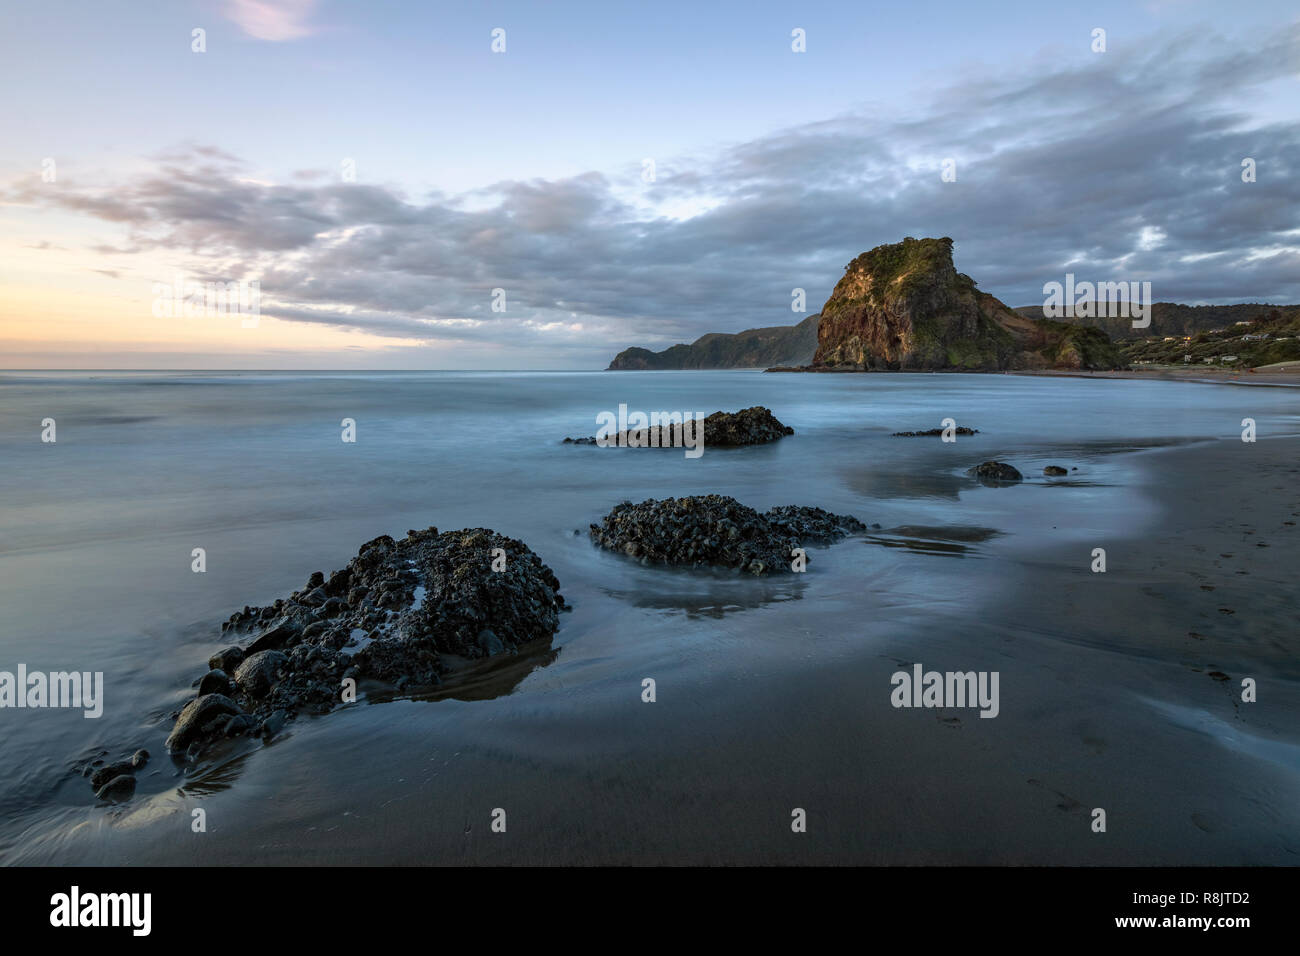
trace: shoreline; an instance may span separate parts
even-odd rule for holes
[[[937,369],[854,369],[838,367],[774,367],[762,369],[765,373],[872,374],[896,375],[903,374],[928,375],[1013,375],[1031,377],[1059,377],[1093,379],[1097,378],[1191,382],[1195,383],[1284,387],[1300,387],[1300,363],[1288,364],[1283,368],[1266,367],[1263,371],[1218,369],[1182,369],[1175,367],[1144,369],[1087,370],[1053,369],[966,370],[953,368]]]
[[[1215,369],[1189,369],[1185,370],[1169,367],[1147,370],[1115,370],[1097,371],[1075,370],[1024,370],[1012,371],[1007,374],[1034,377],[1066,377],[1090,379],[1094,378],[1190,382],[1204,384],[1285,387],[1300,387],[1300,362],[1286,370],[1258,371]]]

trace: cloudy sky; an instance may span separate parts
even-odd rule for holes
[[[1041,302],[1049,280],[1150,280],[1157,301],[1300,303],[1300,10],[1293,2],[934,2],[444,2],[309,0],[9,1],[0,22],[0,367],[363,368],[598,368],[629,344],[660,348],[707,333],[797,322],[791,290],[802,288],[814,313],[854,255],[905,236],[952,236],[957,267],[1012,306]],[[158,316],[159,289],[177,281],[258,281],[262,317],[251,329],[233,315]],[[1242,182],[1245,159],[1254,160],[1255,182]]]

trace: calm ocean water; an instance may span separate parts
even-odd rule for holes
[[[882,635],[945,626],[1001,593],[994,557],[1031,552],[1048,534],[1086,541],[1151,526],[1156,502],[1133,490],[1143,448],[1238,435],[1245,416],[1300,433],[1300,399],[1293,390],[1155,382],[979,375],[804,375],[751,373],[161,373],[2,372],[0,380],[0,669],[104,671],[106,708],[98,721],[74,711],[0,710],[0,857],[9,862],[139,862],[196,860],[507,862],[476,843],[472,852],[441,831],[463,833],[483,803],[526,807],[540,785],[552,803],[583,805],[587,786],[628,787],[650,816],[604,836],[635,850],[639,834],[667,825],[655,800],[684,799],[663,776],[701,753],[717,714],[707,688],[722,684],[796,687],[812,667],[853,664]],[[316,570],[342,568],[366,539],[432,525],[445,530],[483,525],[523,540],[554,569],[574,610],[562,618],[557,657],[466,700],[377,704],[295,723],[286,740],[189,780],[161,752],[170,712],[187,698],[231,611],[287,595]],[[761,581],[643,567],[591,548],[584,529],[619,501],[712,492],[729,494],[761,510],[777,504],[819,505],[884,527],[967,529],[947,537],[900,533],[888,542],[853,540],[815,551],[808,575]],[[677,450],[616,450],[561,445],[561,438],[595,434],[597,414],[623,403],[634,409],[712,412],[766,404],[796,435],[764,448],[710,449],[693,461]],[[97,809],[89,785],[71,769],[89,754],[143,746],[155,754],[129,811]],[[983,489],[963,477],[965,468],[995,456],[1016,464],[1031,480],[1017,489]],[[947,416],[982,433],[955,443],[889,437],[892,431],[937,427]],[[207,806],[221,839],[187,850],[189,807]],[[649,719],[637,707],[642,675],[657,677],[662,701]],[[814,764],[763,777],[822,786],[826,775]],[[1079,468],[1055,485],[1040,476],[1052,462]],[[42,419],[57,420],[57,443],[41,443]],[[206,549],[207,573],[191,572],[191,549]],[[342,419],[356,420],[356,443],[340,441]],[[771,691],[756,707],[794,706]],[[414,858],[412,833],[433,833]],[[691,687],[693,706],[673,708]]]

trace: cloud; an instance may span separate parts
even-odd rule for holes
[[[234,22],[247,34],[255,38],[270,42],[282,42],[299,39],[310,35],[316,31],[308,22],[317,4],[317,0],[227,0],[224,11],[227,18]]]
[[[627,346],[689,341],[706,332],[793,323],[791,289],[803,288],[814,311],[858,252],[906,236],[953,236],[958,267],[1012,306],[1042,302],[1042,285],[1072,271],[1082,280],[1150,280],[1155,298],[1172,301],[1300,301],[1300,167],[1300,122],[1257,119],[1250,110],[1258,87],[1288,77],[1299,37],[1294,27],[1246,56],[1217,37],[1183,36],[1128,60],[1112,53],[1047,71],[988,77],[943,91],[928,105],[894,116],[862,111],[787,129],[698,158],[663,162],[656,183],[641,183],[639,167],[554,180],[510,180],[461,196],[408,197],[396,188],[297,174],[280,184],[252,178],[241,159],[208,147],[187,147],[158,158],[155,172],[111,187],[20,183],[5,194],[12,201],[50,204],[123,226],[124,242],[117,252],[168,250],[218,278],[260,279],[265,313],[287,321],[356,329],[403,342],[476,342],[504,347],[611,353]],[[1241,161],[1248,156],[1258,162],[1258,182],[1241,181]],[[941,181],[941,163],[956,160],[957,182]],[[504,311],[493,310],[495,289],[504,290]]]

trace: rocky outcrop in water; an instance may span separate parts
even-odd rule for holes
[[[761,514],[728,496],[705,495],[619,504],[597,524],[590,525],[590,538],[599,546],[650,563],[692,566],[712,565],[758,575],[792,571],[793,550],[809,543],[826,543],[867,529],[858,519],[810,507],[782,506]]]
[[[794,429],[780,422],[768,408],[755,406],[732,413],[718,411],[706,417],[703,422],[704,447],[730,447],[768,443],[794,433]],[[689,442],[694,443],[697,423],[692,420],[686,423],[626,430],[605,438],[606,446],[631,447],[682,447]],[[594,445],[598,443],[595,436],[584,438],[565,438],[563,443],[572,444]]]
[[[165,745],[169,753],[195,756],[217,738],[274,735],[300,713],[325,713],[341,702],[344,679],[377,681],[403,692],[437,686],[449,670],[448,657],[459,660],[491,657],[554,635],[564,603],[555,574],[523,543],[482,527],[442,533],[433,527],[398,540],[386,535],[366,543],[348,566],[327,576],[315,571],[303,589],[266,607],[246,607],[221,626],[227,636],[250,635],[251,639],[233,644],[209,658],[209,671],[197,681],[198,695],[181,709]]]
[[[822,310],[817,349],[810,371],[916,370],[1103,369],[1122,367],[1123,358],[1104,331],[1060,322],[1030,319],[976,288],[975,280],[954,270],[951,238],[908,239],[876,247],[852,260]]]
[[[1001,484],[1018,482],[1024,479],[1022,473],[1014,467],[1006,463],[995,461],[987,461],[968,469],[967,473],[986,484]]]

